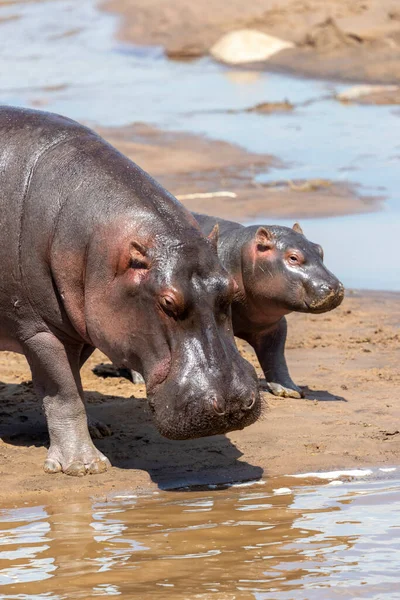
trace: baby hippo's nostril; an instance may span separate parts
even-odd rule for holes
[[[324,284],[320,285],[320,288],[323,293],[330,293],[334,290],[334,286],[328,283],[322,283]]]
[[[214,411],[217,415],[221,416],[225,415],[225,404],[224,400],[220,397],[217,396],[213,396],[209,398]]]
[[[256,396],[254,393],[250,398],[246,398],[246,399],[243,404],[243,410],[250,410],[254,407],[256,400]]]

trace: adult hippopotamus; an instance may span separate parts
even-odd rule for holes
[[[209,233],[217,223],[219,227],[218,253],[222,263],[235,279],[237,288],[232,306],[234,335],[247,341],[254,349],[265,375],[269,391],[275,395],[298,398],[302,396],[302,391],[291,379],[284,354],[287,331],[286,315],[293,311],[308,313],[323,313],[334,309],[342,302],[344,295],[344,286],[324,265],[322,247],[308,240],[297,223],[292,228],[266,225],[244,226],[238,223],[199,214],[194,214],[205,236]]]
[[[324,266],[322,248],[305,237],[299,225],[295,224],[293,228],[266,225],[244,226],[238,223],[194,213],[204,234],[209,234],[218,223],[219,230],[218,254],[225,268],[234,276],[237,287],[232,306],[234,335],[245,340],[254,348],[265,375],[269,391],[274,395],[298,398],[302,396],[302,391],[291,379],[284,354],[287,331],[285,315],[291,312],[322,313],[333,309],[340,304],[344,296],[343,284]],[[126,376],[136,382],[140,380],[137,374],[124,369],[101,365],[95,369],[96,373],[103,376],[114,375]]]
[[[240,356],[235,347],[230,316],[230,306],[234,291],[234,282],[217,258],[215,231],[206,240],[191,214],[172,196],[142,170],[89,129],[69,119],[49,113],[6,107],[0,110],[0,265],[0,349],[24,353],[29,363],[36,392],[43,401],[50,437],[50,446],[44,470],[51,473],[62,471],[71,475],[100,472],[107,468],[108,460],[95,448],[89,435],[79,370],[94,349],[99,348],[114,362],[142,372],[146,382],[148,398],[158,429],[167,437],[181,439],[224,433],[253,423],[261,412],[255,372]]]

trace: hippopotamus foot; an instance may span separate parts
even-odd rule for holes
[[[287,398],[300,398],[304,397],[303,391],[292,380],[290,376],[284,353],[287,331],[287,323],[285,317],[282,317],[268,332],[260,336],[248,337],[247,340],[253,346],[265,376],[268,391],[275,396]]]
[[[86,445],[84,449],[78,446],[77,448],[68,448],[68,451],[66,452],[57,447],[51,446],[49,450],[48,455],[44,463],[44,469],[46,473],[55,474],[53,473],[63,472],[68,475],[75,476],[83,476],[87,474],[95,474],[105,472],[110,465],[109,461],[92,443],[91,446]]]
[[[145,381],[143,377],[139,372],[132,370],[131,369],[130,375],[131,379],[134,384],[145,384]]]
[[[112,364],[105,364],[104,363],[95,366],[92,371],[96,375],[104,378],[111,377],[125,378],[131,381],[135,384],[143,384],[145,383],[144,379],[141,374],[136,371],[129,369],[125,367],[118,367]]]
[[[42,399],[50,436],[50,446],[44,468],[47,473],[63,472],[69,475],[82,476],[88,473],[100,473],[105,471],[110,464],[108,460],[94,445],[89,434],[87,417],[82,398],[83,394],[79,371],[82,350],[81,346],[65,344],[50,332],[40,332],[24,343],[26,356],[31,367],[33,383],[38,396]]]
[[[294,384],[290,387],[285,387],[279,383],[273,382],[267,382],[267,388],[269,392],[275,396],[287,398],[296,398],[298,399],[304,397],[304,394],[300,387],[299,387]]]
[[[104,437],[108,437],[112,435],[112,431],[111,428],[101,421],[88,416],[88,427],[90,435],[92,439],[103,439]]]

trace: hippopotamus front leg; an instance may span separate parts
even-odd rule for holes
[[[50,436],[50,446],[44,468],[47,473],[63,472],[70,475],[81,476],[87,473],[98,473],[106,470],[110,463],[106,457],[94,446],[89,434],[85,408],[82,400],[83,394],[79,371],[82,351],[82,345],[72,345],[63,343],[50,332],[42,332],[37,334],[24,343],[25,353],[31,369],[33,383],[37,394],[42,399]]]
[[[264,372],[268,388],[271,393],[276,396],[285,397],[300,398],[304,396],[302,390],[292,380],[289,373],[284,353],[287,333],[287,323],[285,317],[282,317],[277,324],[266,333],[252,337],[248,340],[255,350],[257,357]]]

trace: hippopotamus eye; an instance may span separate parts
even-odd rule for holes
[[[167,315],[176,318],[180,314],[182,307],[180,306],[178,301],[174,298],[172,294],[162,294],[159,299],[160,306]]]
[[[295,266],[299,266],[303,264],[304,263],[304,259],[303,255],[298,252],[293,251],[289,251],[286,257],[287,262],[291,265]]]

